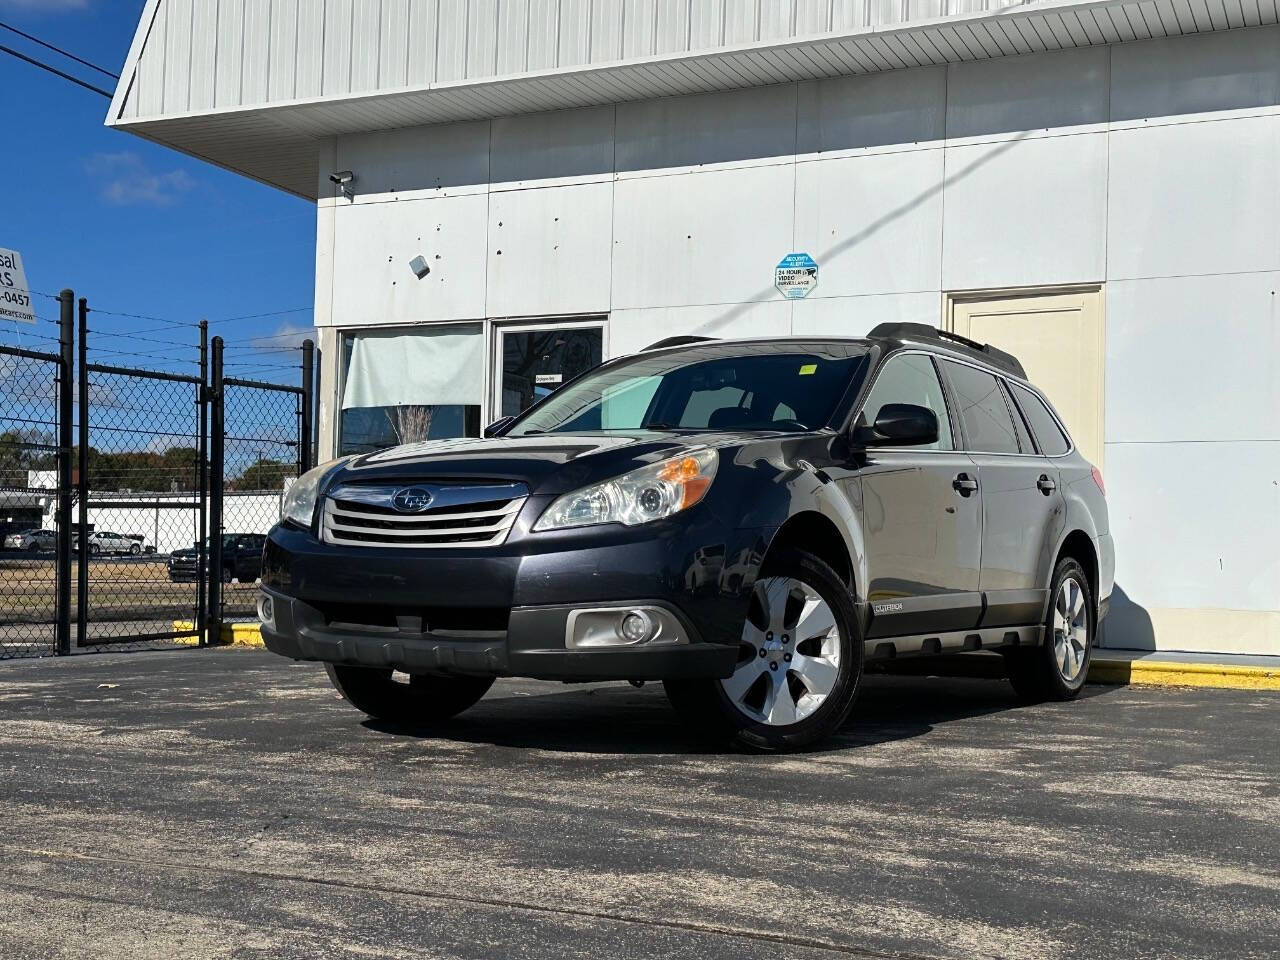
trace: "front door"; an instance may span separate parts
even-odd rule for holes
[[[500,327],[497,331],[496,417],[516,416],[565,383],[602,362],[604,328],[600,323],[588,325],[563,325]]]
[[[1036,453],[1020,415],[1015,411],[1001,379],[984,370],[963,363],[940,360],[957,409],[967,452],[974,463],[983,508],[980,588],[985,596],[984,627],[1032,625],[1041,619],[1048,585],[1043,561],[1057,538],[1063,519],[1063,502],[1056,465]]]
[[[974,629],[981,613],[979,582],[981,531],[981,497],[965,485],[977,474],[971,459],[960,451],[933,359],[925,353],[898,353],[881,365],[860,415],[869,425],[886,403],[911,403],[929,408],[938,416],[939,441],[927,446],[868,449],[858,474],[864,518],[864,546],[868,571],[867,598],[872,608],[867,637],[876,638]]]

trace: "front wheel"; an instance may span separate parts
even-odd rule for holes
[[[333,685],[344,698],[354,706],[375,719],[402,725],[420,725],[446,720],[469,708],[481,699],[493,683],[492,677],[445,677],[415,674],[407,675],[407,682],[399,681],[391,669],[326,664],[326,670]]]
[[[136,556],[141,554],[142,550],[141,546],[135,543],[130,547],[129,554]]]
[[[724,680],[667,681],[664,686],[672,704],[700,734],[730,738],[744,746],[760,750],[786,750],[802,748],[834,734],[843,724],[854,706],[863,670],[863,645],[851,592],[831,567],[811,554],[796,550],[768,563],[753,588],[734,673]]]
[[[1097,622],[1096,613],[1088,578],[1080,564],[1075,559],[1065,558],[1056,566],[1050,595],[1051,601],[1046,623],[1044,641],[1041,646],[1025,650],[1014,650],[1005,655],[1010,682],[1021,699],[1028,702],[1051,700],[1063,701],[1075,698],[1084,685],[1091,660]]]

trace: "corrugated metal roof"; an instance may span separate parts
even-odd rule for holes
[[[443,6],[419,0],[260,0],[149,0],[107,122],[312,200],[317,197],[317,141],[342,134],[791,82],[1276,23],[1280,0],[1048,0],[986,10],[979,5],[1002,0],[958,0],[958,5],[980,9],[931,19],[867,25],[865,11],[898,11],[898,18],[929,15],[956,0],[905,0],[901,3],[779,2],[789,13],[758,14],[755,1],[717,0],[713,3],[600,0],[521,1],[463,0],[444,17]],[[465,13],[461,27],[451,14]],[[325,29],[333,21],[347,28]]]

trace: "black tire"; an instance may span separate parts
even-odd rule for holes
[[[428,675],[410,675],[407,683],[394,679],[392,670],[332,664],[326,664],[326,670],[333,685],[348,702],[374,719],[401,725],[414,726],[447,720],[472,706],[482,698],[495,681],[490,677],[444,677]]]
[[[91,556],[99,556],[101,553],[101,547],[96,544],[91,544],[89,548],[89,552]]]
[[[140,545],[135,543],[130,548],[130,554],[136,556],[142,554],[142,549]]]
[[[1020,699],[1029,703],[1047,701],[1068,701],[1078,696],[1087,678],[1096,636],[1097,612],[1088,576],[1082,566],[1070,557],[1059,560],[1051,583],[1043,644],[1035,648],[1011,651],[1005,655],[1008,677]],[[1071,580],[1079,589],[1083,600],[1084,624],[1087,628],[1082,655],[1077,654],[1078,673],[1068,679],[1059,664],[1060,645],[1056,642],[1055,619],[1056,602],[1065,582]]]
[[[228,585],[234,581],[233,568],[229,567],[224,567],[222,571],[221,583]]]
[[[27,549],[29,553],[38,553],[42,551],[42,547],[39,543],[33,542]]]
[[[668,698],[695,736],[731,742],[748,749],[765,752],[797,750],[816,743],[836,733],[848,718],[856,700],[863,671],[863,643],[853,598],[847,586],[828,564],[808,552],[790,551],[766,561],[759,580],[781,576],[798,580],[812,588],[831,610],[839,635],[839,665],[836,679],[822,704],[801,720],[785,725],[772,725],[749,718],[733,704],[719,679],[671,680],[663,682]],[[741,663],[745,663],[748,649],[754,658],[756,652],[745,645]]]

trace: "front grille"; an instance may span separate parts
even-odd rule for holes
[[[324,541],[349,545],[423,549],[481,547],[498,545],[504,542],[527,496],[524,484],[513,484],[459,485],[414,484],[412,490],[428,492],[431,501],[425,509],[415,512],[404,512],[393,506],[397,493],[405,490],[406,486],[342,486],[330,491],[326,498],[322,523]]]

